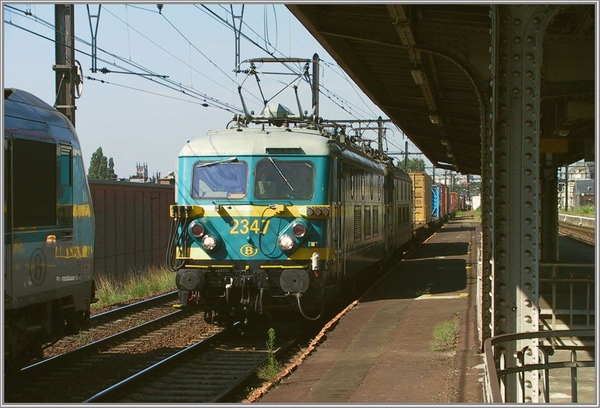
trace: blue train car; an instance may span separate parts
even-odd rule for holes
[[[432,204],[431,211],[432,221],[437,221],[443,217],[442,207],[443,209],[442,202],[442,187],[438,184],[433,184],[431,188]]]
[[[4,281],[4,353],[7,366],[20,366],[41,356],[43,345],[69,333],[77,333],[80,324],[87,321],[94,296],[93,261],[94,231],[94,214],[80,146],[75,130],[69,120],[55,109],[30,93],[14,89],[4,89],[4,255],[3,259]]]

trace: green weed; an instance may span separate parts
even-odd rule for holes
[[[268,331],[268,339],[266,343],[268,356],[267,362],[258,368],[256,372],[258,378],[264,381],[271,381],[276,378],[280,371],[281,371],[282,365],[275,357],[275,331],[272,327]]]
[[[589,205],[583,205],[585,206],[576,207],[572,208],[565,212],[568,214],[581,215],[590,215],[594,216],[595,214],[595,206]]]
[[[436,351],[444,351],[452,349],[455,345],[457,340],[458,328],[458,320],[452,320],[450,321],[446,321],[439,324],[434,328],[433,335],[433,339],[431,343],[431,348]]]

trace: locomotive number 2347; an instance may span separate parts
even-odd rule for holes
[[[262,220],[262,232],[259,224],[259,220],[255,219],[256,220],[240,219],[234,219],[230,234],[246,234],[251,231],[257,234],[266,234],[270,224],[270,220]]]

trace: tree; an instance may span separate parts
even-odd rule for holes
[[[404,160],[401,161],[400,167],[404,169],[405,171],[410,173],[413,172],[417,173],[420,172],[424,172],[425,170],[425,163],[423,159],[419,158],[408,158],[406,166]]]
[[[116,179],[117,177],[117,176],[114,171],[114,162],[112,156],[108,161],[108,178],[111,179]]]
[[[90,165],[88,173],[88,179],[96,179],[103,180],[114,179],[118,176],[114,172],[114,163],[113,158],[107,159],[104,155],[101,147],[99,147],[92,155],[90,162]]]

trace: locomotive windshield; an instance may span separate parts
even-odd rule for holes
[[[270,157],[258,163],[256,167],[254,191],[255,198],[260,199],[287,199],[291,198],[300,199],[309,199],[313,196],[314,188],[314,163],[307,161],[284,161],[274,160]]]
[[[193,198],[214,199],[222,199],[226,198],[233,199],[237,199],[244,198],[247,193],[247,178],[248,172],[247,167],[247,163],[241,162],[230,162],[224,161],[222,162],[199,162],[194,165],[193,177],[192,184],[193,184],[192,193]]]

